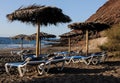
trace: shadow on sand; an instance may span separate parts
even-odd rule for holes
[[[21,77],[23,78],[18,77],[18,75],[12,75],[10,79],[8,75],[7,77],[5,70],[4,69],[4,65],[1,65],[0,67],[1,67],[0,71],[1,70],[0,72],[1,76],[0,76],[1,78],[0,83],[120,83],[120,77],[115,77],[112,75],[104,75],[102,74],[106,71],[109,71],[114,70],[114,66],[120,66],[120,61],[107,61],[107,62],[99,64],[98,67],[99,65],[104,66],[102,69],[101,67],[95,68],[80,68],[82,67],[77,68],[71,67],[65,67],[62,71],[56,70],[58,69],[54,67],[50,69],[49,73],[48,71],[48,76],[34,76],[36,77],[32,76],[32,77],[27,76]],[[110,67],[106,67],[107,66],[112,66]]]
[[[102,65],[115,66],[120,66],[120,61],[107,61],[103,63],[101,63]]]
[[[52,68],[49,70],[49,74],[84,74],[97,73],[106,72],[104,71],[112,70],[112,67],[111,69],[109,68],[110,69],[105,68],[101,69],[90,69],[78,68],[74,68],[66,67],[61,71],[60,71],[56,68]]]
[[[80,75],[76,74],[78,75],[74,74],[76,75],[72,74],[67,74],[63,75],[57,75],[53,77],[38,78],[33,79],[35,80],[30,80],[26,82],[29,83],[120,83],[120,78],[118,78],[111,76],[96,75]]]

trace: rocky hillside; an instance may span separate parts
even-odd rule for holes
[[[85,21],[99,22],[103,22],[111,25],[120,23],[120,0],[108,0],[104,5],[97,10],[95,14],[94,14],[89,18]]]
[[[108,0],[105,4],[98,9],[95,14],[94,14],[87,19],[86,22],[101,22],[106,23],[110,25],[119,24],[120,22],[120,0]],[[92,51],[99,50],[98,47],[100,45],[101,45],[107,41],[107,39],[104,34],[104,31],[100,32],[91,32],[93,31],[89,32],[89,39],[91,39],[89,43],[89,51]],[[71,43],[76,45],[73,45],[73,50],[78,50],[83,49],[84,52],[85,50],[85,34],[83,31],[83,35],[79,36],[74,39],[73,38],[73,43]]]

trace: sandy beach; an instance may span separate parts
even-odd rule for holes
[[[20,61],[20,57],[17,55],[11,55],[10,52],[12,50],[16,50],[14,49],[1,49],[0,52],[0,83],[120,83],[120,58],[118,58],[108,57],[107,60],[103,63],[96,65],[86,65],[83,63],[78,63],[74,64],[72,63],[69,65],[68,66],[67,63],[62,71],[58,71],[56,67],[53,66],[48,73],[48,74],[42,76],[38,75],[37,71],[32,70],[29,72],[28,72],[22,77],[19,76],[15,68],[13,73],[12,71],[12,75],[7,75],[7,73],[5,71],[4,64],[8,62],[13,62]],[[67,50],[67,48],[63,47],[51,47],[49,48],[44,48],[42,49],[42,53],[50,53],[54,52]],[[35,49],[30,49],[33,50]]]
[[[0,7],[1,5],[0,16],[0,21],[1,19],[0,26],[1,27],[0,34],[0,83],[120,83],[120,0],[93,0],[93,3],[89,0],[77,0],[73,1],[67,0],[62,1],[62,0],[54,0],[49,1],[43,0],[35,0],[37,1],[29,0],[7,0],[7,4],[5,0],[1,0]],[[101,55],[99,52],[103,53],[100,51],[104,51],[107,55],[105,62],[100,59]],[[69,54],[64,55],[60,56],[53,52],[59,52],[68,51],[69,48]],[[23,49],[29,52],[24,54],[31,54],[30,57],[22,56],[23,54],[19,51],[23,51]],[[63,69],[60,70],[61,64],[59,63],[61,58],[63,63],[65,64]],[[70,60],[74,62],[68,64],[64,63]],[[76,64],[72,59],[79,60]],[[40,57],[46,55],[53,55],[48,57]],[[43,75],[40,75],[41,72],[37,70],[41,70]],[[46,73],[48,67],[50,67],[48,72]],[[9,69],[11,70],[9,75],[8,73]],[[54,64],[54,63],[58,62],[58,65]],[[72,56],[71,60],[71,54],[76,56]],[[60,57],[52,57],[54,56],[58,56]],[[7,66],[9,67],[7,72]],[[70,51],[75,51],[74,53]],[[8,64],[6,67],[6,62]],[[106,54],[102,54],[104,56]],[[86,63],[82,61],[86,61]],[[21,62],[20,64],[17,62]],[[91,64],[87,64],[90,62]],[[33,56],[36,55],[36,57]],[[87,62],[86,60],[87,57]],[[17,67],[16,64],[17,63]]]

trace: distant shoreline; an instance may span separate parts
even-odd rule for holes
[[[21,48],[21,44],[0,44],[0,49],[16,49],[14,48],[18,49],[16,48]],[[34,44],[23,44],[23,48],[35,48],[37,46]],[[43,45],[42,43],[41,48],[47,47],[52,45]]]

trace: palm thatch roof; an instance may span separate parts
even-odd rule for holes
[[[45,38],[56,38],[56,35],[51,34],[47,34],[49,35]]]
[[[43,39],[44,38],[55,38],[56,36],[57,35],[49,34],[44,32],[40,32],[39,38]],[[27,37],[29,41],[30,40],[36,40],[36,37],[37,33],[35,33]]]
[[[91,17],[86,20],[86,22],[90,22],[88,21],[93,22],[100,22],[105,23],[111,25],[120,23],[120,0],[108,0],[105,4],[96,11],[96,13],[91,16]]]
[[[61,38],[65,38],[74,37],[82,34],[82,31],[76,30],[72,30],[72,31],[65,33],[61,35],[59,35]]]
[[[32,23],[34,25],[39,22],[41,26],[42,25],[45,25],[52,24],[56,25],[58,23],[64,23],[69,22],[71,21],[70,17],[62,13],[62,10],[56,7],[48,6],[30,5],[32,6],[25,7],[21,7],[17,10],[14,10],[16,11],[12,13],[7,15],[7,18],[11,21],[18,20],[22,22],[28,23]]]
[[[36,42],[36,55],[37,57],[40,53],[41,55],[41,48],[39,44],[40,44],[39,31],[40,33],[40,25],[44,25],[46,26],[52,24],[56,25],[58,23],[66,23],[71,21],[70,17],[64,14],[63,14],[61,9],[56,7],[48,6],[32,5],[27,7],[22,7],[17,10],[16,10],[12,13],[7,15],[8,20],[13,21],[17,20],[22,22],[29,23],[34,24],[32,25],[37,25],[37,29]],[[39,50],[40,48],[40,52]]]
[[[20,39],[21,41],[21,50],[23,50],[23,40],[29,40],[27,39],[29,36],[24,34],[21,34],[11,37],[11,39]]]
[[[109,25],[108,25],[104,23],[88,22],[83,22],[81,23],[82,22],[78,23],[69,24],[68,27],[72,29],[76,29],[84,31],[86,31],[86,55],[88,55],[88,41],[89,37],[88,39],[89,35],[89,31],[91,30],[95,31],[93,30],[100,31],[101,31],[107,28],[109,28]]]
[[[16,35],[10,38],[15,39],[23,39],[21,40],[25,39],[27,39],[25,38],[29,36],[24,34],[18,34],[20,35]]]
[[[73,29],[84,30],[82,31],[87,30],[95,30],[100,31],[105,29],[109,27],[110,26],[104,23],[90,22],[78,22],[80,23],[75,23],[67,25],[69,26],[67,27]]]

